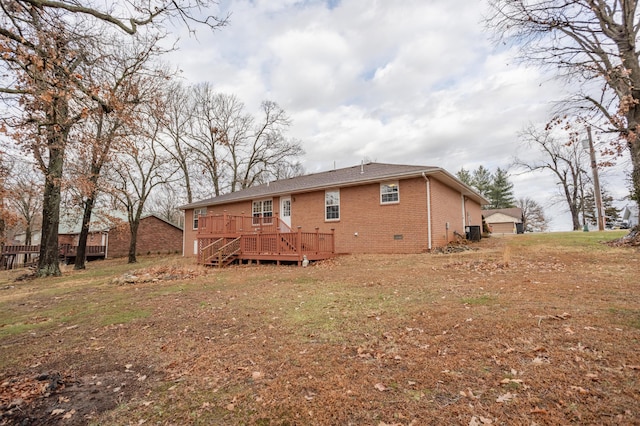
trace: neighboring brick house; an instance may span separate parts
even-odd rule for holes
[[[523,225],[522,208],[507,208],[505,209],[501,209],[483,210],[483,216],[492,234],[515,234],[524,232]]]
[[[107,212],[93,211],[87,243],[88,247],[102,246],[106,248],[97,257],[105,257],[110,258],[128,256],[130,237],[126,214],[119,212]],[[136,247],[138,254],[157,253],[180,253],[182,249],[182,229],[167,221],[153,214],[142,216],[138,230]],[[68,214],[63,216],[59,228],[59,245],[77,246],[81,227],[81,221],[77,215]]]
[[[141,218],[138,230],[136,245],[137,254],[161,254],[182,253],[182,245],[183,231],[175,225],[155,215],[151,214]],[[111,230],[108,235],[108,257],[122,257],[128,255],[130,240],[130,233],[128,224],[124,224],[127,226],[118,226]]]
[[[357,166],[285,179],[189,204],[182,207],[185,212],[184,255],[198,255],[198,223],[202,215],[210,216],[219,215],[247,216],[255,218],[277,217],[293,231],[299,228],[311,232],[334,233],[335,253],[419,253],[445,245],[456,238],[456,234],[464,236],[467,226],[482,226],[481,206],[489,202],[474,190],[443,169],[437,167],[368,163]]]

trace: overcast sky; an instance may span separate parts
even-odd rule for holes
[[[273,100],[286,110],[292,120],[290,136],[300,140],[306,153],[302,161],[307,173],[357,165],[364,159],[380,162],[443,167],[453,174],[463,167],[471,170],[482,165],[493,171],[498,167],[508,168],[515,155],[525,159],[538,154],[527,149],[518,141],[517,133],[530,122],[544,124],[549,118],[554,102],[562,98],[567,85],[544,74],[542,70],[517,64],[510,49],[492,44],[482,22],[487,3],[480,0],[254,0],[221,0],[215,15],[231,14],[230,25],[212,34],[200,29],[196,39],[183,33],[177,53],[171,55],[171,61],[179,67],[187,83],[210,82],[217,91],[236,95],[250,111],[257,111],[262,100]],[[520,175],[513,169],[511,178],[517,197],[529,196],[543,205],[552,220],[552,230],[571,230],[570,217],[563,206],[551,206],[559,188],[549,174]],[[624,196],[626,188],[619,176],[611,170],[603,176],[605,186],[617,196]]]

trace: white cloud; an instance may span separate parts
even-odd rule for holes
[[[407,0],[403,1],[339,0],[228,0],[221,2],[219,14],[232,13],[230,26],[212,34],[198,32],[199,41],[183,37],[180,51],[171,58],[184,70],[183,75],[190,82],[209,81],[218,91],[235,94],[251,109],[257,110],[261,101],[267,99],[278,102],[292,117],[291,136],[300,139],[306,152],[303,162],[309,172],[357,164],[364,158],[385,162],[441,166],[454,173],[462,167],[469,169],[482,165],[491,169],[508,167],[514,156],[524,153],[516,135],[528,122],[545,123],[554,102],[563,93],[564,85],[542,74],[540,70],[519,65],[513,60],[514,52],[492,47],[482,26],[482,2],[465,0]],[[557,187],[551,177],[539,175],[513,176],[517,196],[529,196],[543,203],[555,196]]]

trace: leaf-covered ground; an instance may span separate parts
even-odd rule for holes
[[[640,256],[637,248],[606,246],[598,241],[620,237],[620,232],[531,235],[484,239],[469,251],[447,254],[344,256],[304,268],[289,266],[237,266],[222,270],[204,270],[183,259],[148,258],[135,268],[116,261],[93,263],[85,272],[68,272],[60,279],[14,281],[15,273],[0,274],[0,424],[99,424],[103,425],[180,424],[225,425],[418,425],[431,424],[474,425],[640,424]]]

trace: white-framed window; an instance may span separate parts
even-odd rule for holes
[[[332,190],[328,191],[325,191],[325,220],[330,221],[336,221],[340,219],[340,194],[339,190]]]
[[[199,217],[200,216],[205,216],[207,212],[206,206],[205,208],[200,208],[194,209],[193,214],[193,230],[198,229]]]
[[[252,209],[253,225],[260,225],[261,223],[272,224],[273,208],[273,200],[271,199],[265,200],[253,201],[252,205]]]
[[[380,200],[381,204],[390,204],[399,202],[399,186],[398,182],[389,182],[385,183],[380,183]]]

